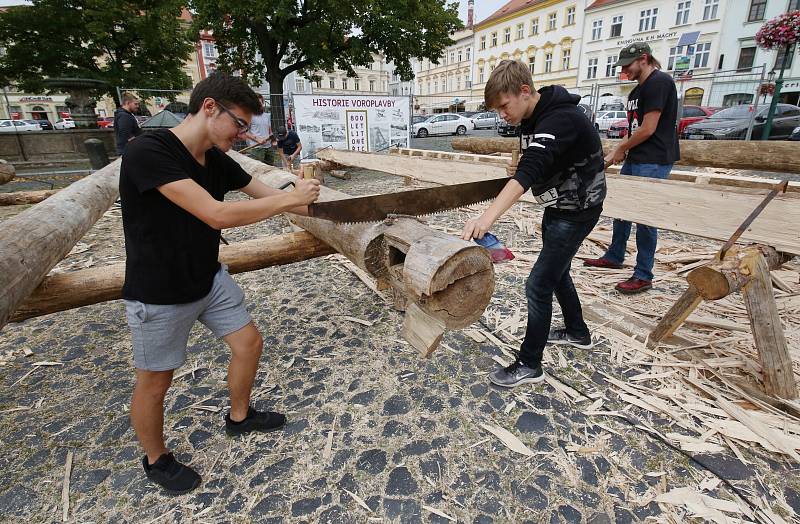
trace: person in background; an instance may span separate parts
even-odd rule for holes
[[[134,113],[138,111],[140,103],[138,99],[133,95],[127,92],[122,95],[121,105],[114,113],[114,125],[116,144],[116,151],[119,156],[123,155],[130,141],[139,136],[142,132]]]
[[[294,130],[289,130],[284,126],[280,126],[275,134],[277,141],[277,145],[281,158],[283,167],[291,171],[294,169],[295,161],[299,162],[299,156],[302,149],[302,144],[298,135]]]

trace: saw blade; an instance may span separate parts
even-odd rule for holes
[[[495,198],[508,182],[508,178],[499,178],[467,183],[435,187],[388,194],[358,197],[314,203],[309,206],[309,216],[338,222],[349,223],[374,222],[381,221],[391,215],[407,215],[420,216],[454,209],[487,201]]]

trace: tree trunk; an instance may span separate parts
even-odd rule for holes
[[[107,266],[48,276],[21,305],[9,321],[17,322],[34,317],[106,301],[120,299],[125,271],[125,262]],[[266,238],[258,238],[220,248],[220,261],[228,266],[231,274],[253,271],[267,267],[298,262],[308,259],[335,253],[332,248],[309,233],[303,231]]]
[[[116,160],[104,168],[72,184],[46,200],[5,221],[0,229],[0,329],[6,324],[11,316],[58,262],[64,258],[75,245],[117,198],[118,192],[120,160]]]
[[[284,77],[278,73],[270,74],[269,81],[270,93],[269,98],[271,114],[271,120],[272,132],[275,134],[280,126],[286,126],[286,118],[283,100],[283,85]]]
[[[54,190],[24,191],[5,193],[0,193],[0,206],[14,205],[35,204],[43,201],[61,190],[55,189]]]
[[[0,159],[0,185],[3,185],[9,182],[15,178],[15,169],[13,165],[4,160]]]
[[[706,300],[717,300],[741,290],[753,277],[750,270],[753,264],[753,257],[764,257],[770,270],[776,269],[791,259],[791,257],[768,246],[753,245],[744,247],[734,247],[729,250],[722,261],[715,260],[710,263],[692,270],[687,276],[687,280],[691,286],[695,288],[700,296]]]

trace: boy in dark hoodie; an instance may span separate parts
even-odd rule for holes
[[[498,386],[509,387],[542,381],[544,376],[540,365],[546,343],[565,344],[584,349],[590,348],[593,344],[590,332],[582,317],[580,301],[569,273],[572,260],[582,242],[598,221],[606,193],[603,152],[599,136],[591,123],[577,106],[580,98],[559,86],[547,86],[535,92],[530,71],[521,61],[503,60],[493,71],[485,87],[486,108],[493,108],[510,124],[521,124],[520,150],[522,154],[512,178],[492,204],[480,217],[468,220],[463,229],[462,239],[482,238],[497,219],[530,189],[538,203],[545,207],[542,223],[543,247],[526,283],[528,317],[526,333],[516,362],[490,373],[489,380]],[[550,330],[553,293],[561,307],[566,328]]]

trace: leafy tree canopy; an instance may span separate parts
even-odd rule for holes
[[[0,81],[4,85],[16,85],[24,91],[35,93],[45,91],[44,78],[75,77],[102,80],[110,85],[109,93],[116,97],[115,87],[132,87],[158,89],[183,89],[191,86],[191,80],[182,69],[197,40],[197,34],[180,18],[183,2],[176,0],[34,0],[32,5],[11,7],[0,14],[0,46],[5,47],[5,54],[0,57]]]

